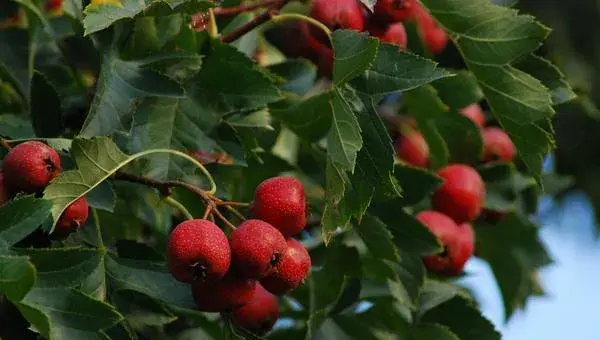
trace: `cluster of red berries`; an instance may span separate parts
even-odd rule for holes
[[[462,164],[452,164],[440,169],[437,173],[444,181],[440,188],[436,190],[432,198],[432,205],[435,211],[423,211],[417,215],[417,219],[422,223],[440,240],[444,247],[444,253],[424,258],[425,265],[432,271],[452,275],[460,273],[468,259],[473,255],[475,238],[473,230],[470,224],[481,214],[486,194],[485,185],[482,178],[475,169],[468,165]],[[502,129],[495,127],[485,127],[486,118],[479,104],[475,103],[460,110],[461,114],[470,119],[481,129],[482,137],[484,144],[484,152],[481,159],[485,162],[496,160],[510,163],[516,155],[516,149],[510,138]],[[416,167],[427,167],[429,162],[429,149],[425,140],[419,131],[414,121],[409,120],[401,124],[401,132],[395,143],[396,154],[404,161]]]
[[[407,44],[407,34],[403,22],[412,22],[416,23],[421,40],[424,45],[431,53],[438,54],[445,48],[448,42],[448,37],[444,30],[439,27],[435,21],[423,7],[415,0],[378,0],[373,13],[364,7],[359,0],[313,0],[310,12],[312,17],[332,29],[352,29],[358,31],[365,31],[384,42],[397,45],[403,50]],[[333,61],[333,52],[329,40],[321,31],[309,25],[305,22],[300,22],[289,28],[287,34],[294,43],[284,46],[284,50],[288,55],[308,58],[318,66],[321,74],[327,76],[331,76]]]
[[[276,295],[281,295],[294,290],[309,276],[311,265],[311,260],[308,252],[301,243],[291,237],[301,232],[306,227],[306,205],[303,185],[297,180],[290,177],[276,177],[264,181],[257,188],[250,208],[254,219],[244,221],[228,237],[215,223],[202,219],[186,221],[176,226],[170,235],[168,245],[168,265],[172,274],[177,280],[191,284],[193,296],[199,310],[207,312],[222,312],[236,325],[258,334],[264,334],[270,330],[278,318],[279,313]]]
[[[60,174],[62,169],[60,156],[56,151],[44,143],[36,141],[27,141],[11,149],[3,161],[0,176],[0,205],[20,193],[31,194],[40,194],[52,180]],[[59,239],[67,236],[71,233],[78,230],[86,221],[88,217],[88,204],[85,197],[81,197],[66,208],[58,220],[52,236]]]

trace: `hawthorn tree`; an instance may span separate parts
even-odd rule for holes
[[[502,1],[478,0],[258,0],[254,1],[170,0],[14,0],[0,3],[0,125],[2,169],[0,191],[0,337],[8,339],[258,339],[501,339],[491,323],[482,316],[471,293],[454,282],[473,255],[488,261],[500,286],[507,319],[533,295],[544,294],[536,272],[551,261],[540,240],[534,218],[538,199],[550,178],[542,173],[543,158],[553,149],[552,108],[575,97],[559,70],[536,52],[551,31],[531,16],[520,14]]]

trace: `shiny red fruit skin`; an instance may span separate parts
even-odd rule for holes
[[[265,289],[276,295],[281,295],[294,290],[308,277],[311,267],[311,259],[309,253],[299,241],[291,238],[287,240],[287,247],[278,265],[275,272],[264,278],[260,282]]]
[[[255,290],[254,296],[251,301],[246,304],[242,307],[235,310],[231,313],[231,321],[237,326],[245,329],[259,335],[263,335],[269,332],[279,317],[279,308],[276,296],[270,293],[259,284],[257,284]]]
[[[287,246],[284,236],[275,228],[262,220],[252,219],[243,222],[230,236],[230,242],[233,268],[241,276],[252,279],[261,279],[272,273],[280,261],[283,254]]]
[[[378,38],[383,42],[399,46],[401,50],[405,50],[407,43],[407,33],[405,27],[401,22],[390,24],[386,29],[372,28],[369,29],[370,34]]]
[[[2,172],[0,172],[0,206],[9,201],[10,200],[10,196],[5,186],[4,180],[4,176]]]
[[[461,109],[460,112],[462,115],[468,118],[476,125],[480,128],[482,128],[485,126],[486,120],[485,116],[482,109],[480,105],[476,103],[473,103]]]
[[[428,51],[434,54],[438,54],[442,52],[448,44],[449,38],[446,32],[441,28],[437,24],[433,18],[424,8],[417,6],[414,10],[414,14],[418,27],[419,34],[424,45]]]
[[[324,24],[333,29],[353,29],[359,31],[363,31],[365,24],[365,20],[362,13],[362,10],[357,0],[314,0],[311,8],[310,15]]]
[[[446,214],[450,217],[457,223],[471,222],[476,219],[480,213],[484,203],[486,194],[485,187],[483,180],[476,170],[468,165],[456,164],[451,164],[439,170],[437,174],[445,181],[434,193],[432,201],[434,209]]]
[[[429,148],[422,134],[416,131],[408,131],[398,137],[395,142],[394,148],[398,157],[407,163],[417,167],[427,168],[429,161]]]
[[[439,274],[450,275],[457,275],[462,272],[465,264],[472,256],[474,252],[474,245],[475,239],[474,232],[470,224],[466,224],[457,225],[454,221],[444,214],[434,211],[424,211],[418,214],[416,218],[430,230],[440,241],[444,248],[444,252],[441,254],[423,257],[423,261],[428,270]]]
[[[281,232],[286,238],[297,234],[303,230],[306,225],[306,202],[304,188],[301,182],[294,178],[290,177],[274,177],[264,181],[257,186],[251,206],[251,211],[254,217],[270,224]]]
[[[225,277],[218,281],[210,283],[205,283],[197,282],[192,284],[192,294],[198,310],[206,312],[219,312],[230,311],[243,306],[252,300],[254,296],[257,283],[255,280],[240,278],[236,275],[232,273],[228,273]]]
[[[34,193],[41,191],[49,184],[51,180],[58,176],[62,170],[60,157],[57,152],[45,144],[37,141],[28,141],[13,148],[4,159],[2,166],[5,182],[11,194],[15,194],[19,192]]]
[[[89,207],[87,200],[85,196],[78,199],[72,203],[64,210],[59,219],[56,225],[54,233],[57,235],[67,235],[78,230],[87,220]]]
[[[413,17],[415,8],[419,6],[415,0],[378,0],[375,6],[374,11],[375,16],[383,21],[388,23],[404,21],[409,19]]]
[[[516,147],[506,132],[500,128],[494,127],[488,127],[483,131],[484,151],[483,161],[499,160],[505,162],[512,162],[516,154]]]
[[[172,231],[169,237],[167,252],[168,266],[171,273],[178,281],[191,283],[196,281],[201,282],[213,282],[218,280],[225,276],[230,267],[231,259],[231,251],[227,237],[221,229],[213,223],[207,220],[196,219],[182,222]]]

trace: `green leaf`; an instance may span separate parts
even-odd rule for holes
[[[89,192],[113,174],[120,168],[135,159],[123,153],[109,138],[102,137],[90,139],[77,139],[72,142],[71,155],[77,165],[78,170],[72,170],[64,172],[47,187],[44,192],[44,198],[52,203],[52,216],[56,222],[66,207],[80,197]]]
[[[501,340],[501,335],[494,328],[490,321],[484,318],[479,311],[466,300],[460,297],[456,297],[427,312],[422,319],[424,323],[433,323],[440,324],[449,328],[460,340]]]
[[[21,312],[42,336],[49,339],[98,339],[98,332],[115,324],[121,320],[122,316],[111,306],[73,289],[55,288],[47,289],[33,288],[17,306]]]
[[[17,243],[30,234],[42,224],[50,217],[51,203],[42,199],[37,199],[31,196],[27,196],[19,199],[12,200],[0,207],[0,249],[7,248]]]
[[[332,113],[332,106],[330,101],[332,94],[331,92],[325,92],[318,95],[310,97],[304,100],[294,103],[286,108],[278,109],[274,108],[270,110],[271,114],[277,119],[281,121],[289,128],[302,138],[306,140],[315,142],[324,137],[331,127]]]
[[[182,11],[190,14],[213,7],[215,6],[211,1],[205,0],[192,0],[188,1],[180,0],[149,0],[145,1],[129,0],[116,0],[105,3],[93,3],[87,6],[84,11],[85,16],[83,20],[83,24],[85,29],[85,35],[91,34],[109,27],[117,21],[122,19],[133,18],[144,11],[149,11],[151,6],[159,7],[160,6],[167,6],[174,11]]]
[[[194,308],[195,304],[192,297],[190,286],[174,279],[164,264],[155,262],[124,259],[117,259],[111,256],[105,258],[106,264],[107,276],[114,290],[130,290],[142,293],[158,300],[184,308]]]
[[[31,122],[23,117],[11,114],[4,114],[0,116],[0,135],[6,137],[14,139],[24,139],[31,138],[35,137],[35,133],[31,124]]]
[[[378,53],[370,69],[366,71],[359,77],[350,82],[355,89],[360,92],[371,95],[382,95],[394,92],[410,90],[439,79],[451,76],[452,74],[438,67],[434,62],[416,55],[404,52],[400,52],[397,46],[388,44],[381,44],[378,49]]]
[[[30,87],[30,113],[34,129],[37,136],[45,138],[50,137],[57,137],[61,132],[63,128],[62,117],[62,109],[60,99],[56,90],[44,75],[37,71],[35,71],[31,80]]]
[[[29,54],[34,52],[29,48],[30,39],[26,30],[10,28],[10,29],[0,30],[0,75],[7,74],[8,78],[17,90],[23,99],[28,98],[30,74],[28,61],[31,55]]]
[[[60,248],[56,249],[27,249],[20,252],[24,254],[27,254],[37,270],[36,287],[46,289],[58,287],[77,287],[96,270],[101,266],[104,255],[103,251],[94,249],[76,248]]]
[[[112,296],[111,300],[118,309],[124,316],[133,329],[142,330],[147,327],[163,326],[176,320],[177,316],[172,313],[164,306],[146,295],[130,290],[119,290]]]
[[[442,179],[436,175],[423,169],[405,165],[399,164],[395,166],[394,175],[403,190],[402,193],[402,197],[397,198],[394,203],[399,207],[415,205],[424,199],[438,187],[442,184]]]
[[[448,114],[435,120],[435,127],[444,140],[449,152],[451,162],[468,164],[477,163],[481,158],[483,151],[483,142],[480,128],[468,118],[458,114]]]
[[[114,212],[117,197],[113,187],[111,183],[106,181],[101,183],[89,192],[86,197],[89,205],[93,208],[98,209],[104,210],[110,212]]]
[[[476,77],[470,72],[463,70],[459,71],[455,71],[456,76],[444,78],[436,81],[432,84],[434,86],[442,101],[449,106],[457,110],[465,107],[471,104],[480,102],[484,96],[478,85]]]
[[[552,262],[539,238],[537,226],[513,213],[506,215],[497,225],[478,224],[476,230],[478,255],[489,262],[502,294],[506,318],[508,319],[517,308],[524,308],[528,298],[534,294],[533,277],[536,271],[541,267]]]
[[[550,92],[539,80],[511,65],[514,61],[535,51],[550,31],[529,15],[519,15],[516,10],[496,5],[490,2],[482,3],[476,0],[439,1],[423,0],[424,4],[443,27],[452,33],[455,42],[471,71],[476,77],[494,116],[509,135],[517,147],[520,156],[530,171],[536,178],[540,177],[543,161],[543,156],[551,150],[554,144],[553,133],[549,120],[554,114]],[[537,71],[535,75],[540,76],[545,72]],[[555,72],[551,79],[557,78]]]
[[[339,89],[333,93],[332,102],[333,111],[331,127],[327,137],[328,145],[328,157],[332,162],[334,166],[344,171],[348,171],[353,172],[355,166],[357,153],[362,147],[363,141],[360,133],[361,129],[353,110],[361,110],[362,103],[348,100]]]
[[[292,92],[298,95],[305,95],[313,86],[317,76],[317,69],[311,62],[301,59],[297,59],[295,60],[287,60],[279,64],[269,65],[268,70],[272,73],[278,75],[287,81],[279,87],[283,90]]]
[[[573,91],[571,87],[567,82],[565,77],[559,69],[548,60],[536,55],[531,54],[523,59],[518,61],[515,65],[517,68],[530,74],[543,83],[550,91],[553,105],[561,105],[574,99],[578,96]]]
[[[367,214],[362,220],[361,222],[355,229],[360,236],[372,255],[377,259],[393,261],[399,261],[399,256],[398,251],[394,243],[392,234],[388,229],[386,225],[377,218]]]
[[[353,30],[336,30],[332,36],[332,41],[334,52],[333,77],[334,83],[338,86],[343,84],[355,78],[364,72],[369,69],[375,58],[379,44],[379,40],[371,37],[366,33],[360,33]]]
[[[26,256],[0,255],[0,291],[6,295],[11,301],[16,302],[22,300],[24,297],[34,285],[36,272],[34,267]]]
[[[448,327],[438,324],[425,324],[415,327],[412,331],[412,339],[417,340],[461,340],[458,336],[451,331]]]
[[[80,133],[82,137],[101,136],[110,135],[117,132],[126,133],[130,132],[135,101],[149,97],[165,97],[178,98],[184,96],[184,91],[178,83],[167,77],[152,70],[147,63],[140,61],[127,61],[120,59],[115,50],[110,50],[104,57],[100,74],[97,84],[97,89],[87,117]]]

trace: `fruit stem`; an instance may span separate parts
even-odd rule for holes
[[[241,207],[248,207],[249,205],[249,203],[240,202],[230,201],[220,201],[220,199],[217,203],[218,206],[222,206]]]
[[[206,219],[210,216],[211,216],[212,207],[211,205],[207,205],[207,207],[203,215],[202,219]]]
[[[242,4],[237,6],[225,7],[218,7],[214,9],[214,14],[217,16],[230,16],[235,15],[240,13],[254,10],[259,8],[266,7],[277,4],[284,1],[282,0],[263,0],[263,1],[246,4]]]
[[[167,204],[178,210],[184,215],[187,220],[191,220],[194,219],[193,215],[189,212],[183,204],[170,196],[166,196],[163,200]]]
[[[272,19],[278,12],[282,8],[292,0],[283,0],[277,3],[276,3],[270,7],[262,13],[249,22],[233,31],[232,32],[221,37],[221,41],[225,43],[230,43],[236,40],[254,29]]]
[[[236,209],[229,205],[225,205],[225,208],[232,213],[237,216],[240,220],[244,221],[246,219],[244,215],[242,214]]]
[[[1,146],[7,150],[8,151],[10,151],[12,148],[9,143],[6,139],[0,138],[0,146]]]
[[[237,228],[223,215],[222,214],[219,210],[215,208],[216,209],[212,209],[215,215],[223,222],[232,230],[235,231]]]
[[[300,14],[294,13],[286,13],[284,14],[277,14],[272,16],[271,21],[275,23],[280,23],[288,21],[294,21],[298,20],[307,22],[318,28],[324,32],[331,41],[332,31],[325,25],[319,21],[308,16]]]
[[[218,37],[219,33],[214,11],[215,10],[211,8],[208,12],[209,13],[209,17],[207,30],[208,34],[211,38],[215,39]]]

